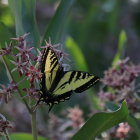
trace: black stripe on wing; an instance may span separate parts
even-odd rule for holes
[[[42,55],[40,67],[41,67],[41,72],[44,73],[45,68],[45,64],[47,56],[49,52],[49,49],[47,48],[45,48]]]
[[[80,93],[86,90],[92,86],[98,81],[99,81],[99,78],[95,76],[95,77],[86,83],[79,87],[74,90],[76,93]]]
[[[66,72],[61,72],[63,73],[59,75],[61,76],[55,81],[57,81],[57,85],[55,85],[55,89],[54,87],[52,91],[51,91],[53,95],[58,96],[62,94],[66,94],[64,93],[71,91],[79,92],[79,93],[89,88],[96,83],[99,79],[99,78],[86,72],[76,71],[68,71]]]
[[[58,84],[60,80],[63,76],[64,74],[63,67],[59,67],[59,68],[56,73],[55,79],[54,79],[51,87],[49,91],[50,92],[52,93],[54,89],[55,89]]]

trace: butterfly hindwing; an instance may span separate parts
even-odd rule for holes
[[[77,93],[83,92],[84,91],[89,88],[99,80],[96,76],[90,74],[85,72],[75,71],[67,71],[69,72],[65,72],[65,73],[58,83],[58,84],[52,94],[55,96],[58,96],[64,94],[68,92],[73,91]]]

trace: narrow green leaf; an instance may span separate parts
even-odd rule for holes
[[[125,32],[126,31],[122,30],[119,37],[118,48],[118,49],[113,61],[112,62],[112,66],[115,67],[117,63],[121,58],[123,54],[126,41],[127,41],[127,37]]]
[[[19,77],[19,76],[17,72],[15,72],[11,73],[11,72],[14,67],[14,65],[9,61],[11,58],[7,56],[8,57],[4,56],[3,55],[2,59],[5,65],[7,72],[9,80],[11,81],[11,80],[17,83],[22,79],[20,78]],[[4,24],[0,23],[0,36],[3,38],[0,38],[0,49],[4,47],[5,46],[5,42],[8,42],[6,43],[10,42],[10,39],[12,36],[9,32]],[[29,82],[28,81],[24,81],[23,83],[18,86],[18,91],[21,96],[25,96],[23,95],[25,94],[22,89],[25,88],[27,88],[29,86]],[[30,110],[27,104],[27,99],[24,98],[22,99],[24,103],[27,107],[29,111],[30,111]]]
[[[54,16],[50,22],[48,26],[44,36],[43,41],[46,40],[50,39],[48,38],[50,37],[53,42],[57,42],[61,40],[59,39],[63,36],[61,36],[64,28],[64,26],[66,23],[66,19],[68,16],[68,12],[69,14],[70,9],[72,6],[75,0],[61,0],[61,3],[59,5],[59,7],[58,7]]]
[[[72,56],[74,60],[74,62],[78,69],[85,71],[88,71],[88,67],[85,60],[84,56],[80,48],[77,43],[72,39],[74,38],[68,37],[67,38],[65,42],[65,44]]]
[[[10,39],[12,36],[12,35],[8,30],[6,26],[1,22],[0,23],[0,48],[4,48],[6,44],[6,43],[10,43]],[[0,82],[4,81],[2,79],[7,80],[7,78],[5,78],[6,74],[7,73],[0,73],[0,77],[2,78],[1,80],[3,81],[0,81]],[[1,60],[1,56],[0,58]]]
[[[33,138],[34,137],[30,134],[26,133],[14,133],[10,135],[10,140],[32,140]],[[47,140],[47,139],[40,136],[38,136],[38,140]]]
[[[8,30],[6,26],[1,22],[0,23],[0,44],[1,46],[5,46],[6,41],[8,44],[10,41],[10,37],[11,39],[12,35]]]
[[[20,36],[26,33],[30,33],[28,40],[28,41],[32,42],[35,46],[38,46],[39,44],[39,34],[38,30],[35,16],[36,0],[9,0],[9,5],[15,18],[16,34],[18,36]]]
[[[128,111],[126,101],[123,101],[122,106],[117,111],[108,113],[103,112],[99,113],[97,113],[90,118],[85,124],[72,138],[72,140],[92,140],[98,135],[102,132],[114,126],[123,121],[125,121],[128,115]]]
[[[0,49],[5,47],[6,43],[10,43],[10,39],[12,36],[10,32],[9,32],[7,28],[4,24],[0,22],[0,37],[1,35],[0,40]],[[3,57],[3,61],[5,58],[6,57]],[[5,61],[4,63],[6,63]],[[7,73],[8,73],[8,72],[7,71]]]
[[[140,120],[136,119],[134,116],[130,115],[127,117],[127,121],[131,127],[132,127],[139,138],[140,138]]]
[[[5,140],[5,137],[4,136],[0,136],[0,140]]]

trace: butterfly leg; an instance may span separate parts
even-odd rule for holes
[[[43,99],[41,95],[39,99],[37,102],[33,107],[33,112],[36,111],[37,107],[42,100],[43,102]]]
[[[49,113],[54,105],[53,103],[49,103],[48,106],[49,104],[49,108],[48,113]]]

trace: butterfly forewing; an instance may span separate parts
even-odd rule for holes
[[[54,51],[49,47],[45,50],[44,55],[42,58],[42,65],[43,65],[42,69],[42,73],[44,73],[45,77],[44,75],[45,80],[45,84],[47,88],[48,91],[51,87],[58,71],[59,68],[60,70],[60,65],[58,61],[58,59]]]
[[[71,91],[75,91],[75,92],[79,93],[83,91],[84,91],[89,88],[99,80],[98,78],[93,75],[90,74],[85,72],[75,71],[68,71],[70,72],[65,72],[65,73],[61,79],[58,83],[58,84],[53,92],[53,94],[56,96],[60,96],[58,95],[64,94]]]

